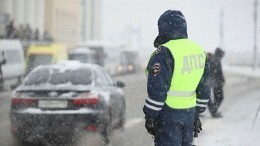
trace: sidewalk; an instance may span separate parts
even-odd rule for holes
[[[239,75],[243,75],[249,77],[251,77],[260,78],[260,67],[255,69],[255,70],[250,66],[234,66],[223,64],[223,71],[227,73],[234,73]]]
[[[223,113],[225,113],[223,118],[215,119],[212,118],[208,115],[202,118],[203,122],[203,129],[202,133],[200,133],[198,141],[198,146],[259,146],[260,144],[259,134],[260,130],[260,120],[259,116],[255,120],[256,112],[260,102],[259,97],[260,91],[255,91],[244,95],[240,97],[236,97],[236,99],[227,104],[233,104],[230,108]],[[254,119],[255,122],[253,126]]]

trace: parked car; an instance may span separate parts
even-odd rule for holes
[[[140,64],[138,59],[138,53],[135,51],[131,51],[127,50],[129,51],[124,50],[126,51],[121,51],[120,54],[120,61],[118,66],[117,67],[117,74],[125,74],[134,73],[140,68],[138,68]]]
[[[66,61],[50,65],[42,65],[37,67],[30,72],[23,81],[21,85],[14,90],[11,102],[10,118],[11,122],[11,131],[14,136],[23,141],[28,141],[54,134],[53,138],[63,135],[73,137],[76,131],[84,130],[88,129],[100,132],[104,139],[105,144],[109,142],[109,136],[111,129],[122,128],[125,122],[125,99],[123,90],[120,88],[124,87],[124,83],[119,81],[113,82],[110,76],[106,73],[102,67],[94,64],[81,63],[77,61]]]

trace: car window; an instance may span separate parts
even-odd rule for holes
[[[90,63],[97,64],[97,59],[94,57],[96,57],[95,54],[89,53],[91,54],[76,53],[70,53],[69,56],[69,60],[77,60],[83,63]]]
[[[107,72],[106,73],[104,69],[103,68],[101,73],[103,74],[107,81],[109,85],[113,85],[113,81],[111,77],[109,76]]]
[[[6,54],[7,64],[20,63],[22,59],[21,56],[21,55],[19,51],[20,50],[6,50]]]
[[[69,54],[69,60],[77,60],[83,63],[88,63],[89,61],[89,56],[86,54]]]
[[[39,69],[36,71],[34,71],[30,74],[29,74],[27,79],[25,83],[27,85],[36,85],[40,84],[47,83],[50,76],[50,72],[49,69],[43,68],[45,69]]]
[[[54,84],[54,85],[70,83],[74,85],[87,85],[91,84],[93,79],[92,78],[92,74],[90,69],[86,69],[68,70],[63,71],[65,72],[60,72],[60,70],[54,69],[52,74],[50,78],[50,84]]]
[[[87,85],[91,84],[93,80],[92,75],[92,74],[91,70],[86,68],[87,69],[80,69],[74,70],[68,73],[68,77],[72,84],[77,85],[81,84],[86,85]]]
[[[69,70],[61,71],[58,69],[48,69],[44,68],[46,69],[40,69],[31,73],[28,77],[28,78],[25,84],[28,85],[36,85],[40,84],[47,83],[54,85],[65,84],[70,83],[74,85],[89,85],[92,83],[93,79],[91,70],[86,68],[86,69]]]
[[[50,55],[30,55],[28,61],[28,65],[30,69],[32,69],[36,67],[37,66],[42,65],[51,64],[52,60],[52,56]]]
[[[101,74],[103,73],[99,70],[95,70],[96,75],[95,79],[96,77],[96,81],[97,85],[103,86],[104,85],[109,85],[109,84],[105,76],[103,75],[105,74]]]
[[[69,81],[68,73],[67,72],[69,71],[61,72],[57,69],[53,69],[52,71],[52,75],[50,76],[51,80],[50,78],[50,84],[54,84],[55,85],[68,83]]]

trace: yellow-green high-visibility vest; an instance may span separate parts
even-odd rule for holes
[[[201,46],[200,46],[196,43],[188,39],[180,39],[176,40],[171,40],[161,46],[163,46],[167,47],[170,51],[174,59],[174,70],[171,81],[171,85],[169,90],[167,93],[166,104],[170,107],[176,109],[186,109],[191,108],[196,106],[196,89],[198,85],[203,74],[206,60],[206,55],[204,51]],[[148,73],[148,70],[146,70],[146,73]],[[153,53],[152,56],[154,55]]]
[[[172,78],[171,83],[170,89],[167,94],[166,103],[169,107],[177,109],[184,109],[191,108],[196,106],[196,89],[198,85],[203,74],[206,60],[206,55],[204,51],[201,46],[200,46],[196,43],[188,39],[181,39],[177,40],[172,40],[162,45],[170,49],[169,50],[174,58],[174,70]]]

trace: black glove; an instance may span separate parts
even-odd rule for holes
[[[148,132],[149,133],[154,136],[155,136],[157,128],[157,121],[153,119],[146,119],[145,126]]]
[[[202,130],[202,125],[198,115],[196,115],[195,118],[193,126],[193,130],[196,134],[196,130],[199,134]]]

